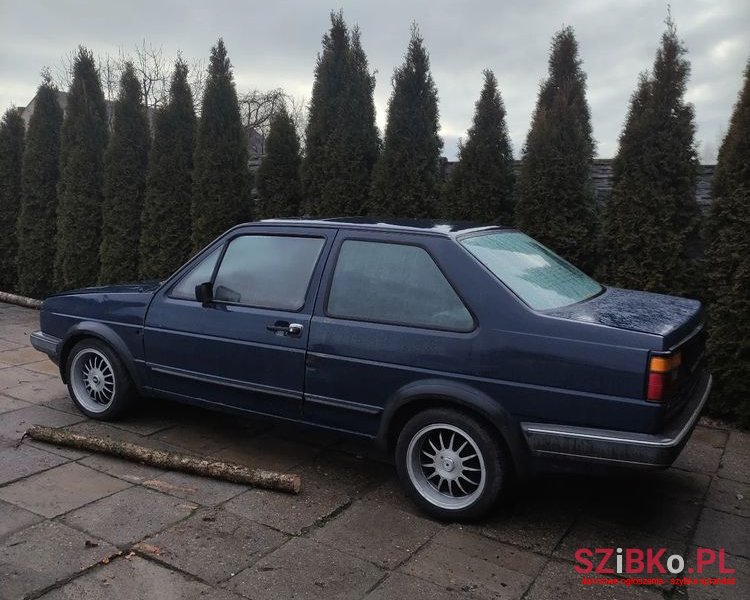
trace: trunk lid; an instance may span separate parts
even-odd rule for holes
[[[661,336],[664,341],[663,349],[667,350],[679,343],[697,329],[703,321],[703,310],[700,301],[690,299],[646,292],[607,287],[604,292],[588,300],[565,307],[544,312],[549,315],[582,322],[599,324],[610,327],[635,331]]]

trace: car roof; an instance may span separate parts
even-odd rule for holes
[[[488,225],[474,222],[427,219],[380,219],[368,217],[339,217],[322,219],[290,218],[267,219],[258,222],[264,224],[276,224],[290,226],[325,227],[385,231],[428,234],[449,237],[486,230],[503,229],[504,227],[496,225]]]

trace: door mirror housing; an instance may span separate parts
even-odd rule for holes
[[[213,287],[211,282],[205,282],[195,286],[195,296],[198,301],[200,301],[203,307],[209,307],[213,300]]]

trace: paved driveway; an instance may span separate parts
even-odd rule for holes
[[[615,477],[551,476],[525,484],[488,520],[472,526],[445,525],[418,514],[399,490],[392,467],[370,448],[319,432],[220,415],[183,406],[146,400],[128,420],[109,425],[86,420],[72,405],[52,363],[28,346],[28,333],[38,325],[37,312],[0,303],[0,598],[218,599],[355,598],[379,599],[520,598],[750,598],[750,435],[702,424],[672,470]],[[18,440],[31,424],[63,427],[302,475],[303,493],[291,496],[159,470],[106,457]],[[678,588],[672,585],[641,587],[584,586],[574,568],[574,550],[584,547],[662,548],[685,556],[690,566],[696,547],[725,548],[727,566],[736,569],[737,586]]]

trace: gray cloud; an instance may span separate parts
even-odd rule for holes
[[[454,158],[458,138],[465,136],[481,86],[481,69],[490,68],[496,72],[507,109],[509,127],[516,154],[522,148],[540,80],[545,76],[549,42],[554,32],[565,23],[575,27],[589,84],[589,96],[599,157],[613,157],[629,100],[639,72],[650,69],[663,27],[667,3],[648,0],[595,0],[503,2],[479,0],[461,2],[384,0],[378,2],[309,0],[264,2],[216,0],[201,4],[171,0],[116,2],[45,2],[0,0],[0,108],[25,105],[34,93],[42,66],[59,64],[60,57],[81,43],[99,54],[116,53],[119,46],[128,49],[145,39],[172,55],[180,49],[189,60],[206,57],[210,47],[220,35],[225,39],[234,66],[238,89],[283,87],[295,95],[309,97],[315,60],[331,9],[342,5],[349,24],[359,23],[371,67],[377,71],[376,101],[379,126],[384,127],[392,68],[400,63],[413,19],[419,24],[431,55],[433,73],[439,90],[442,132],[447,156]],[[704,157],[712,161],[739,90],[743,68],[750,53],[750,4],[745,0],[674,0],[671,7],[680,34],[688,47],[693,69],[687,96],[695,105],[699,139]]]

